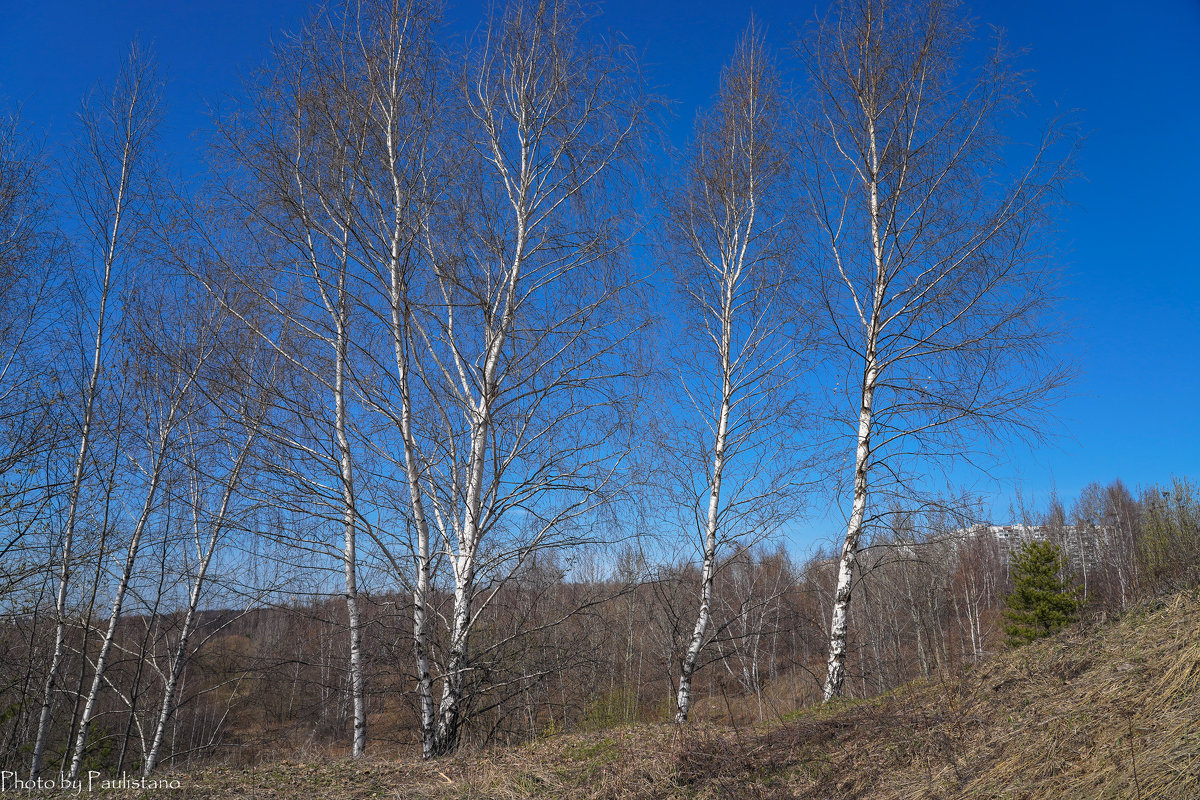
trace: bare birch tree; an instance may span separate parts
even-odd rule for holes
[[[928,471],[988,461],[978,444],[1037,434],[1048,401],[1062,382],[1063,372],[1048,358],[1055,331],[1050,321],[1055,280],[1046,247],[1051,208],[1068,169],[1070,145],[1052,125],[1019,169],[1010,168],[1017,146],[1004,136],[1004,122],[1020,111],[1021,79],[999,41],[988,62],[972,70],[965,55],[973,33],[955,3],[938,0],[845,0],[834,5],[801,47],[814,93],[809,124],[800,132],[806,185],[816,237],[825,331],[843,371],[830,379],[844,386],[853,428],[852,494],[831,619],[825,700],[842,694],[847,622],[858,551],[863,535],[896,500],[911,510],[928,487]]]
[[[673,365],[683,393],[679,417],[695,418],[695,425],[681,424],[676,431],[689,433],[682,447],[670,448],[668,472],[677,472],[689,525],[694,523],[699,535],[701,560],[698,613],[680,666],[675,722],[686,722],[692,701],[692,677],[710,633],[714,580],[723,550],[745,538],[767,535],[784,521],[786,504],[792,497],[794,471],[785,467],[781,444],[792,414],[790,370],[795,364],[794,342],[787,336],[789,304],[784,299],[783,249],[787,236],[782,205],[786,161],[781,137],[782,111],[776,75],[761,35],[751,26],[739,42],[734,58],[722,74],[714,108],[698,122],[683,183],[669,200],[670,257],[684,301],[688,342]]]
[[[417,552],[419,574],[431,560],[444,556],[453,593],[436,720],[425,719],[423,753],[430,758],[457,748],[469,703],[469,683],[478,655],[471,652],[471,631],[501,584],[538,551],[596,538],[584,525],[619,486],[620,455],[629,441],[620,409],[628,396],[626,350],[638,320],[620,254],[628,213],[621,199],[629,188],[619,180],[637,141],[646,103],[631,55],[623,46],[591,39],[582,9],[568,2],[515,3],[491,22],[467,53],[466,67],[454,85],[457,108],[447,127],[451,185],[430,207],[421,239],[425,269],[420,285],[408,285],[411,313],[395,342],[421,355],[412,362],[424,400],[417,434],[400,437],[406,459],[413,458],[420,481],[409,480],[410,502],[425,507],[430,553]]]
[[[121,271],[130,258],[131,242],[136,239],[144,216],[158,114],[159,90],[151,63],[134,47],[111,92],[86,102],[80,116],[82,133],[70,157],[70,189],[78,217],[81,257],[91,261],[95,270],[95,286],[85,289],[90,331],[87,346],[87,365],[79,389],[78,433],[59,551],[53,651],[45,679],[39,723],[31,759],[31,777],[40,775],[64,651],[69,593],[71,586],[82,493],[94,437],[98,399],[110,348],[111,329],[122,278]]]
[[[414,340],[413,315],[426,302],[418,295],[425,282],[421,240],[428,227],[430,208],[440,194],[446,178],[441,152],[445,145],[438,100],[448,88],[444,64],[433,44],[438,18],[433,6],[410,0],[403,3],[362,3],[353,7],[353,25],[340,31],[331,29],[326,47],[339,53],[356,80],[338,82],[337,98],[345,113],[361,125],[362,157],[354,163],[353,177],[361,196],[348,221],[360,270],[359,302],[374,315],[370,324],[387,348],[361,350],[373,373],[358,385],[366,403],[395,431],[397,443],[375,448],[385,462],[396,467],[395,479],[403,487],[386,491],[406,497],[399,524],[412,529],[416,539],[401,546],[402,554],[373,536],[396,571],[399,582],[410,586],[413,596],[413,643],[423,746],[426,756],[434,724],[429,619],[434,564],[422,483],[426,475],[417,443],[419,410],[413,400],[419,388],[413,364],[421,345]]]
[[[362,307],[360,205],[370,199],[362,179],[364,160],[370,158],[367,130],[371,108],[367,94],[359,15],[370,14],[371,4],[353,4],[333,12],[321,14],[290,42],[277,49],[275,61],[254,95],[248,124],[227,129],[226,150],[245,182],[229,186],[226,198],[240,210],[247,226],[266,242],[258,251],[267,266],[246,270],[225,267],[221,276],[205,280],[217,297],[241,296],[243,304],[233,310],[247,327],[277,351],[290,372],[325,396],[280,397],[291,423],[268,425],[269,437],[291,455],[289,463],[277,465],[283,481],[299,489],[298,505],[308,496],[317,496],[338,519],[342,534],[337,556],[341,563],[350,647],[347,674],[353,709],[352,754],[358,757],[366,746],[366,695],[362,659],[362,625],[359,607],[359,536],[364,524],[359,502],[358,452],[353,429],[357,405],[354,372],[362,345],[355,344],[356,310]],[[285,321],[283,327],[264,321],[261,311]],[[222,283],[228,281],[239,287],[232,295]]]

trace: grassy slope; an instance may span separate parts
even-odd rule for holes
[[[1086,631],[1075,631],[1004,655],[956,677],[914,683],[880,698],[798,713],[781,722],[741,731],[698,725],[683,731],[664,725],[614,729],[598,734],[560,736],[525,747],[461,755],[432,764],[374,756],[366,761],[280,762],[250,770],[212,768],[179,777],[182,790],[145,794],[178,798],[424,798],[442,800],[474,798],[564,798],[571,800],[678,798],[867,798],[883,800],[906,798],[1147,798],[1200,798],[1200,595],[1191,593],[1134,610],[1118,621]]]

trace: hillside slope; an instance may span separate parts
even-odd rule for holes
[[[1200,594],[1193,592],[1137,608],[1116,621],[1084,631],[1075,630],[996,658],[960,676],[915,683],[880,698],[801,712],[783,721],[740,731],[700,725],[682,731],[667,725],[613,729],[595,734],[559,736],[524,747],[463,754],[431,764],[408,758],[387,760],[377,754],[360,765],[347,761],[281,762],[245,770],[218,768],[172,775],[182,787],[168,793],[175,798],[543,798],[602,800],[666,798],[872,798],[1010,798],[1016,800],[1075,798],[1200,798]],[[113,794],[137,796],[124,788]]]
[[[1200,597],[1190,594],[1135,610],[1117,622],[1088,632],[1075,631],[1005,654],[952,680],[920,682],[881,698],[837,709],[812,712],[762,734],[740,747],[707,743],[695,745],[680,763],[691,763],[692,785],[707,783],[717,788],[716,796],[738,796],[730,782],[744,782],[747,796],[817,798],[1005,798],[1020,799],[1098,798],[1200,798]]]

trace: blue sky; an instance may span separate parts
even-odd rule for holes
[[[1088,139],[1079,164],[1085,178],[1072,186],[1060,240],[1068,273],[1064,309],[1074,336],[1064,355],[1075,363],[1080,377],[1059,409],[1058,438],[1031,453],[1016,451],[1004,477],[1040,505],[1054,486],[1068,500],[1086,483],[1122,477],[1131,487],[1165,481],[1173,475],[1200,476],[1197,347],[1200,342],[1200,225],[1192,208],[1200,163],[1200,4],[1194,0],[1112,2],[994,0],[968,4],[980,22],[1005,27],[1011,44],[1030,48],[1022,63],[1035,72],[1036,96],[1047,107],[1079,108]],[[240,76],[260,62],[273,35],[298,25],[307,14],[307,4],[290,0],[207,0],[203,2],[0,0],[0,98],[22,105],[24,120],[54,139],[68,127],[81,95],[99,79],[109,79],[134,35],[151,44],[168,79],[166,145],[182,168],[196,167],[191,133],[206,127],[206,105],[238,92]],[[701,2],[618,0],[604,5],[604,23],[623,32],[641,52],[648,75],[659,91],[677,102],[673,135],[686,136],[694,110],[712,95],[719,71],[753,10],[777,44],[786,45],[814,12],[806,2]],[[460,29],[475,24],[484,4],[473,2],[451,6],[451,17]],[[1004,515],[1009,495],[1001,494],[995,504],[997,522]]]

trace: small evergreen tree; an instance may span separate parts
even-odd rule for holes
[[[1058,547],[1048,542],[1031,541],[1025,543],[1014,558],[1012,569],[1014,589],[1006,598],[1008,608],[1004,613],[1007,644],[1017,646],[1048,636],[1077,619],[1080,604],[1077,591],[1064,576],[1067,570],[1066,559]]]

